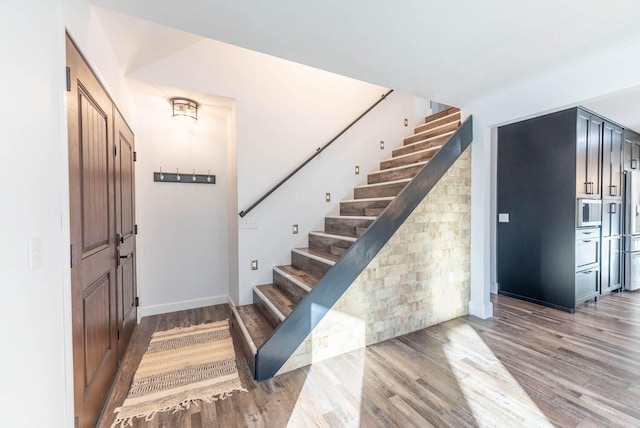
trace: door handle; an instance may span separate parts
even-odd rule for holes
[[[122,263],[122,261],[128,259],[133,254],[132,252],[124,256],[120,254],[120,251],[118,251],[117,267],[118,265],[119,267]]]
[[[631,169],[637,169],[637,164],[638,160],[636,159],[631,159]]]
[[[615,185],[611,185],[610,188],[610,196],[617,196],[617,186]]]
[[[587,194],[593,194],[593,188],[594,183],[592,182],[587,182]]]
[[[616,203],[613,203],[609,204],[610,208],[609,210],[609,214],[615,214],[616,212]]]

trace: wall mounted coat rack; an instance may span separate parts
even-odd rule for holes
[[[216,176],[209,173],[207,174],[196,174],[194,169],[192,173],[180,173],[177,169],[175,173],[171,173],[163,172],[161,167],[159,172],[153,172],[154,182],[186,183],[212,184],[216,184]]]

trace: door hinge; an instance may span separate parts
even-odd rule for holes
[[[71,91],[71,72],[70,67],[67,66],[66,69],[66,89],[67,91]]]
[[[137,235],[138,233],[138,226],[136,223],[134,226],[134,234]]]
[[[137,153],[135,150],[133,153],[133,161],[136,162],[137,160]]]
[[[70,268],[73,268],[73,245],[70,245]]]
[[[134,305],[135,307],[139,307],[139,297],[135,297],[134,300]]]

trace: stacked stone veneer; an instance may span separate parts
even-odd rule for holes
[[[470,146],[418,206],[278,372],[283,373],[334,356],[468,314],[470,294],[470,223],[471,201]]]

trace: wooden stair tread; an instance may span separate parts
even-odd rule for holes
[[[392,158],[397,157],[402,155],[406,155],[414,152],[435,147],[439,147],[446,143],[455,132],[456,131],[453,131],[434,137],[427,138],[413,143],[403,145],[392,150]]]
[[[348,200],[340,202],[340,216],[355,216],[372,217],[372,215],[367,213],[365,210],[373,208],[386,208],[394,198],[393,196],[387,197],[365,198]]]
[[[359,202],[357,203],[364,202],[385,201],[391,201],[396,198],[394,197],[374,197],[370,198],[364,198],[356,199],[344,200],[340,203],[354,203]]]
[[[296,248],[292,250],[297,253],[314,259],[333,266],[339,257],[329,253],[311,248]]]
[[[249,305],[237,306],[233,308],[236,311],[240,318],[244,327],[250,336],[249,338],[256,349],[258,348],[272,335],[274,328],[265,318],[256,306],[252,304]]]
[[[458,129],[460,124],[459,122],[455,122],[438,126],[438,127],[424,131],[423,132],[406,137],[403,141],[404,145],[409,144],[429,138],[441,135]]]
[[[254,287],[267,299],[269,303],[273,305],[277,311],[281,314],[283,319],[291,313],[297,304],[285,293],[283,291],[273,284],[265,284]]]
[[[368,174],[367,179],[367,184],[372,184],[390,182],[408,178],[411,179],[420,172],[420,171],[429,161],[420,161],[415,163],[400,166],[377,171]]]
[[[312,231],[308,234],[318,235],[322,236],[327,237],[355,242],[357,238],[341,235],[333,234],[322,231]]]
[[[431,120],[420,125],[414,128],[414,134],[422,132],[429,129],[432,129],[443,124],[447,123],[460,122],[461,118],[461,112],[458,111],[442,117]]]
[[[296,283],[301,288],[307,292],[310,292],[320,280],[320,277],[317,276],[310,272],[304,271],[296,268],[291,265],[274,266],[274,270],[278,271],[282,275],[288,277],[288,279]]]
[[[450,107],[440,112],[430,115],[425,118],[425,123],[429,123],[430,122],[441,118],[457,112],[460,112],[460,109],[456,107]]]
[[[410,157],[421,153],[433,152],[434,154],[442,148],[441,144],[438,146],[432,147],[417,151],[397,156],[393,156],[393,157],[382,160],[381,163],[397,160]],[[381,170],[385,170],[389,168],[387,168],[381,168]],[[413,162],[416,163],[418,162]]]
[[[407,184],[412,179],[408,178],[404,178],[406,179],[401,179],[383,182],[377,183],[368,184],[357,186],[354,188],[357,189],[376,187],[379,187],[396,184],[402,183]]]

